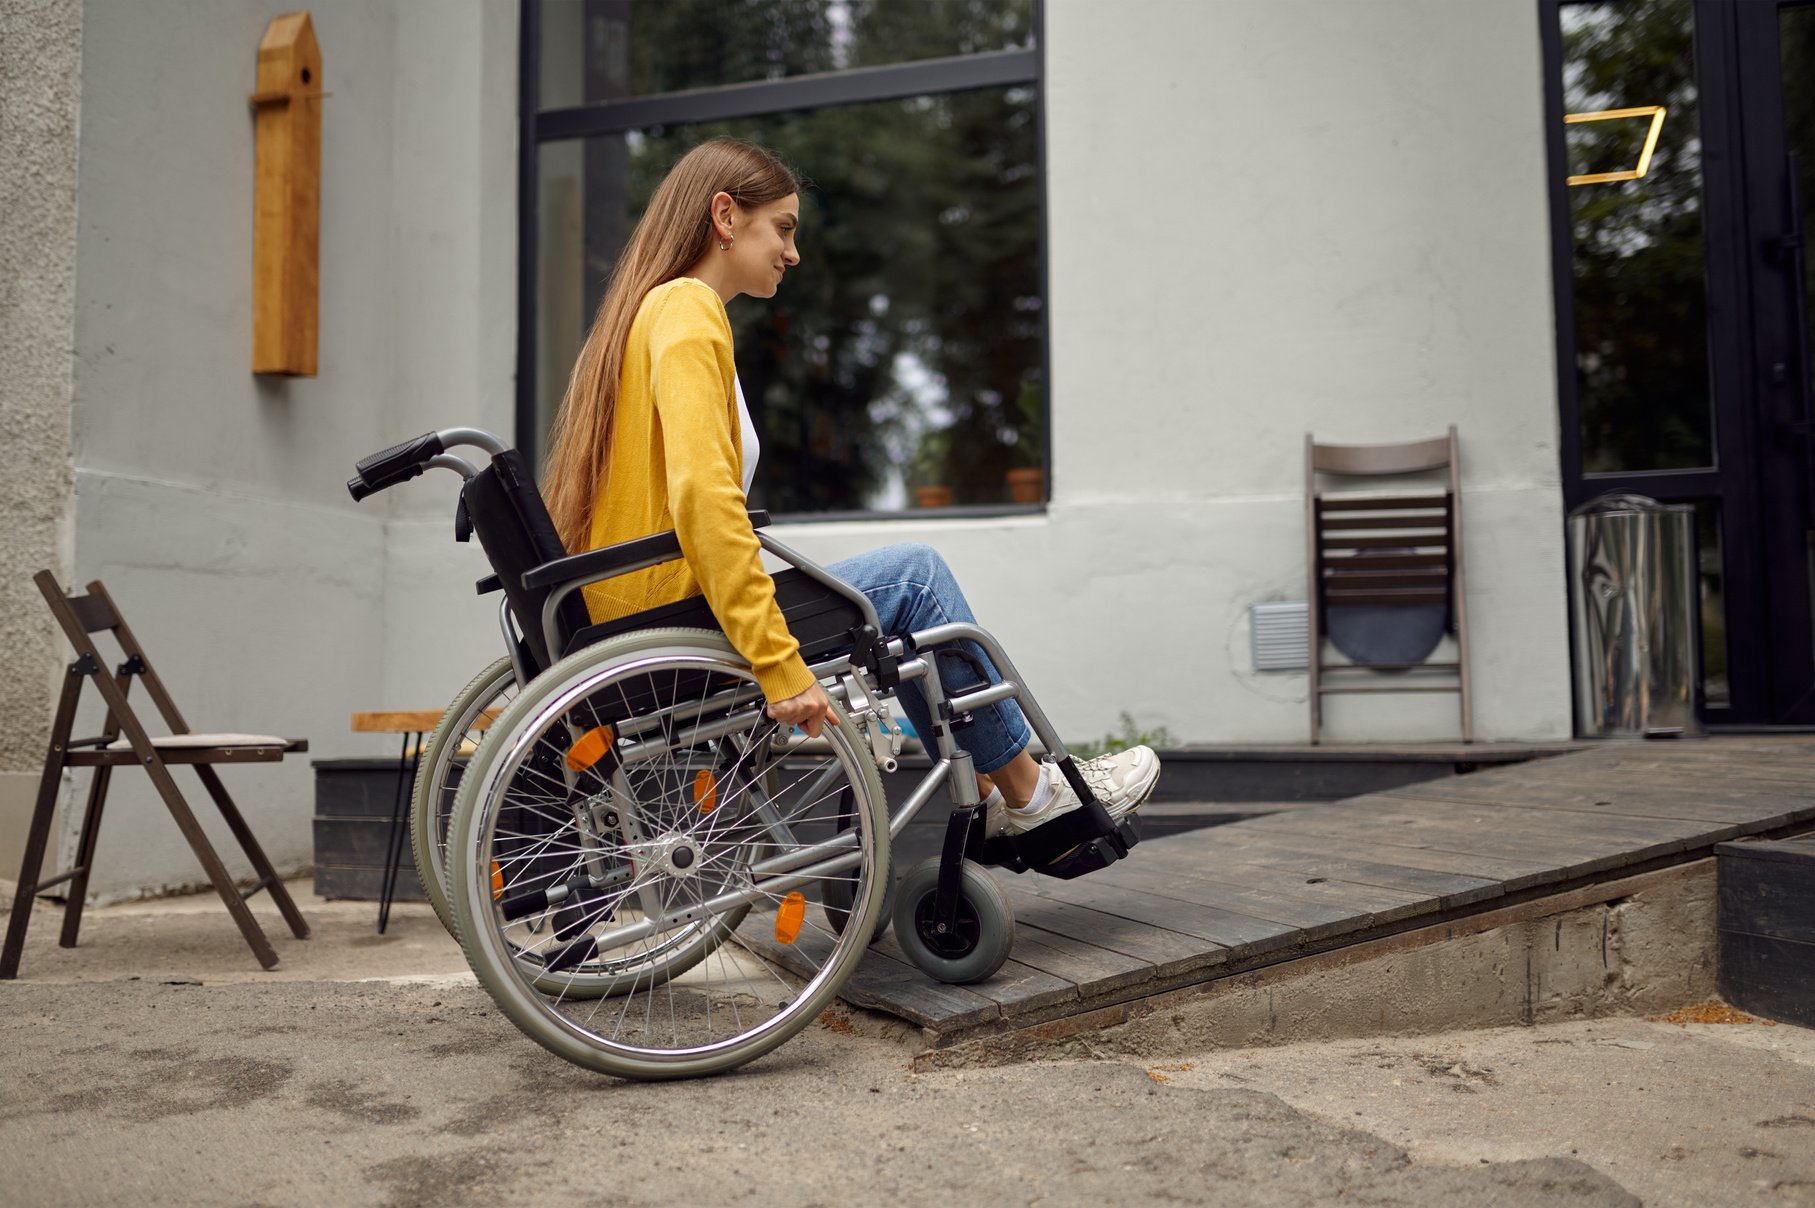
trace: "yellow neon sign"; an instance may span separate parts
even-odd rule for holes
[[[1648,171],[1666,113],[1663,106],[1641,106],[1637,107],[1565,115],[1564,122],[1570,124],[1648,116],[1652,119],[1636,169],[1623,171],[1574,175],[1567,177],[1567,185],[1574,186],[1632,180],[1644,177]]]

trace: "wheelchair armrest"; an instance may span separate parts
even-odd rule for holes
[[[494,573],[479,579],[476,583],[476,593],[481,596],[502,590],[503,585],[500,576]]]
[[[524,573],[522,581],[525,587],[533,589],[559,586],[579,581],[596,581],[681,556],[681,549],[677,534],[672,530],[547,562]],[[769,512],[761,510],[753,510],[748,513],[753,529],[767,527],[770,522]]]

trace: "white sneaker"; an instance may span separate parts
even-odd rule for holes
[[[1140,746],[1077,764],[1087,783],[1115,822],[1138,809],[1153,789],[1159,774],[1159,760],[1148,747]],[[1041,772],[1048,785],[1047,799],[1039,809],[1011,809],[1002,801],[991,802],[987,812],[986,829],[990,835],[1021,835],[1082,806],[1082,802],[1055,762],[1041,764]]]
[[[1158,780],[1161,768],[1155,752],[1145,745],[1136,745],[1125,750],[1076,763],[1092,793],[1106,806],[1112,818],[1118,818],[1140,807],[1150,796]]]

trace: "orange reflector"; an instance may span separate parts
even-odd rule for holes
[[[566,765],[570,771],[581,772],[593,766],[603,758],[615,740],[615,734],[609,726],[600,726],[589,731],[576,740],[565,756]]]
[[[717,782],[710,770],[702,770],[696,774],[693,783],[693,796],[702,814],[710,814],[717,806]]]
[[[779,907],[775,924],[775,938],[779,944],[792,945],[797,939],[804,921],[805,911],[805,898],[801,892],[795,891],[786,895]]]
[[[504,880],[500,864],[494,860],[491,864],[490,879],[494,900],[501,899],[504,893]]]

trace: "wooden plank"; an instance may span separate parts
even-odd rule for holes
[[[1556,868],[1571,867],[1585,853],[1622,856],[1625,863],[1677,853],[1699,845],[1690,841],[1715,832],[1706,823],[1647,820],[1635,828],[1632,820],[1513,809],[1509,807],[1484,807],[1428,802],[1409,809],[1388,808],[1388,804],[1375,800],[1346,818],[1307,818],[1298,827],[1327,835],[1360,838],[1373,835],[1392,843],[1440,847],[1491,855],[1511,855],[1555,862]],[[1264,831],[1281,829],[1267,818],[1240,824]]]
[[[431,732],[435,729],[443,715],[443,711],[418,711],[395,710],[391,711],[365,711],[351,713],[351,727],[352,732],[373,732],[421,734]]]
[[[840,993],[840,997],[856,1006],[893,1014],[916,1024],[938,1030],[979,1026],[1001,1017],[998,1002],[971,992],[968,988],[941,984],[901,959],[872,947]]]
[[[1589,785],[1626,788],[1747,787],[1769,792],[1773,787],[1800,795],[1809,795],[1815,760],[1780,766],[1759,758],[1741,760],[1690,758],[1640,761],[1631,757],[1612,759],[1604,757],[1587,761],[1575,758],[1527,764],[1516,774],[1509,768],[1496,768],[1462,777],[1468,784],[1514,791],[1529,786]]]
[[[1531,784],[1510,791],[1469,785],[1466,777],[1453,783],[1408,785],[1392,791],[1399,799],[1495,806],[1503,803],[1521,808],[1614,817],[1700,821],[1713,825],[1738,824],[1741,834],[1785,824],[1803,816],[1815,816],[1815,796],[1794,800],[1781,795],[1729,790],[1644,787],[1611,784],[1559,785]]]
[[[1340,854],[1328,851],[1311,853],[1268,841],[1265,835],[1251,833],[1220,845],[1221,855],[1240,854],[1247,863],[1304,878],[1342,881],[1404,891],[1432,898],[1439,909],[1451,909],[1502,895],[1501,880],[1384,863],[1341,848]]]
[[[1166,927],[1137,922],[1071,902],[1041,897],[1010,883],[1005,885],[1019,924],[1078,939],[1150,963],[1155,979],[1172,977],[1221,962],[1225,951],[1220,945]]]
[[[1534,873],[1521,884],[1508,880],[1509,891],[1614,870],[1649,859],[1686,850],[1683,840],[1673,838],[1637,845],[1632,839],[1589,835],[1559,836],[1553,833],[1526,833],[1489,826],[1477,818],[1438,815],[1431,813],[1393,817],[1370,810],[1342,818],[1324,810],[1294,811],[1294,824],[1286,829],[1266,817],[1234,825],[1354,842],[1377,841],[1464,853],[1528,859],[1548,867],[1550,871]]]
[[[1567,861],[1560,867],[1554,849],[1548,845],[1535,852],[1526,844],[1511,842],[1472,829],[1462,834],[1446,823],[1416,829],[1405,827],[1384,835],[1382,826],[1313,819],[1303,826],[1261,832],[1312,850],[1326,851],[1337,845],[1347,849],[1378,851],[1383,856],[1409,861],[1420,856],[1441,868],[1465,871],[1475,868],[1498,879],[1505,892],[1511,893],[1565,878],[1579,861]],[[1626,861],[1608,858],[1603,866],[1610,868]],[[1506,869],[1508,860],[1517,861],[1517,871]]]
[[[1636,851],[1660,854],[1708,844],[1738,833],[1738,825],[1675,819],[1628,817],[1554,808],[1539,809],[1522,805],[1489,805],[1434,799],[1399,798],[1396,790],[1348,804],[1353,816],[1393,825],[1427,824],[1443,819],[1462,820],[1488,833],[1549,841],[1557,844],[1565,856],[1575,843],[1610,840],[1631,843]],[[1265,824],[1268,819],[1256,819],[1255,824]]]
[[[1024,891],[1045,898],[1079,905],[1132,922],[1159,926],[1205,941],[1208,955],[1226,960],[1231,953],[1258,954],[1289,946],[1298,939],[1297,928],[1234,911],[1175,899],[1149,892],[1110,885],[1099,880],[1100,873],[1070,881],[1030,876],[1020,885]]]
[[[1013,953],[1015,960],[1073,984],[1080,999],[1092,998],[1152,981],[1155,969],[1152,963],[1101,947],[1090,941],[1051,931],[1018,919]],[[1004,1017],[1015,1013],[1004,1007]]]
[[[1165,876],[1144,875],[1123,871],[1117,865],[1090,875],[1105,884],[1247,915],[1300,930],[1306,940],[1324,939],[1361,926],[1369,916],[1365,910],[1296,899],[1265,889],[1221,883],[1191,874],[1172,872]]]
[[[1275,894],[1288,901],[1314,903],[1366,917],[1371,923],[1393,922],[1435,906],[1430,893],[1411,892],[1332,878],[1307,878],[1277,868],[1235,858],[1221,846],[1196,851],[1176,850],[1154,854],[1143,871],[1149,875],[1184,876],[1221,885]]]
[[[1071,982],[1020,962],[1011,957],[998,972],[986,981],[962,987],[965,992],[992,1001],[1001,1015],[1018,1014],[1078,999],[1077,987]],[[892,931],[873,946],[870,951],[891,957],[911,969],[924,981],[933,980],[913,967],[902,951]],[[955,1026],[948,1019],[943,1026]]]
[[[1728,752],[1717,755],[1696,754],[1650,759],[1633,756],[1603,757],[1583,763],[1570,762],[1556,767],[1538,766],[1531,768],[1527,775],[1532,780],[1596,779],[1614,777],[1631,782],[1665,779],[1674,780],[1687,776],[1700,778],[1737,777],[1765,782],[1807,783],[1811,771],[1815,769],[1815,758],[1776,759],[1759,753]]]
[[[1236,830],[1227,826],[1216,829],[1220,841],[1228,846],[1291,853],[1307,857],[1328,857],[1334,852],[1395,868],[1414,869],[1489,882],[1504,887],[1506,882],[1549,867],[1547,862],[1470,854],[1388,843],[1375,839],[1359,843],[1336,843],[1318,836],[1287,831]]]

